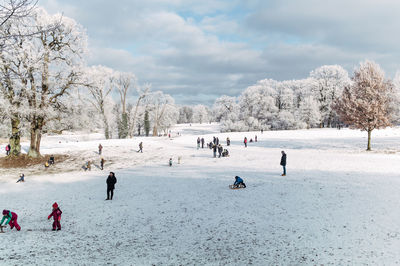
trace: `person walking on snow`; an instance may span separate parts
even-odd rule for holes
[[[286,159],[287,157],[285,152],[283,151],[281,151],[281,155],[282,153],[280,164],[283,168],[283,172],[282,176],[286,176]]]
[[[112,200],[113,198],[113,192],[115,188],[115,184],[117,183],[117,180],[115,176],[114,172],[110,172],[110,173],[106,181],[107,185],[107,199],[105,200]]]
[[[17,218],[18,218],[17,214],[8,210],[3,210],[2,215],[3,213],[3,217],[0,223],[0,225],[1,227],[3,223],[6,219],[6,221],[4,225],[5,227],[8,223],[10,225],[10,229],[12,229],[15,227],[19,232],[21,229],[21,228],[17,222]]]
[[[6,152],[6,156],[8,156],[10,153],[11,148],[10,144],[6,144],[8,145],[5,147]]]
[[[201,148],[200,147],[200,141],[201,143],[200,137],[198,137],[197,142],[197,149]]]
[[[101,158],[100,163],[100,167],[102,171],[104,168],[104,164],[105,162],[104,158]]]
[[[244,141],[245,148],[247,148],[247,136],[246,138],[245,136]]]
[[[243,179],[238,176],[235,176],[235,181],[233,185],[235,187],[239,187],[241,184],[245,189],[246,187],[246,186],[243,180]]]
[[[142,154],[143,150],[143,144],[141,141],[139,144],[139,150],[136,152],[141,152]]]
[[[99,153],[100,156],[102,153],[102,151],[103,147],[100,143],[98,147]]]
[[[55,231],[57,228],[57,231],[61,230],[61,225],[60,223],[62,211],[59,208],[57,203],[55,202],[52,206],[53,209],[51,214],[48,217],[48,221],[52,216],[54,220],[54,221],[52,225],[52,231]]]

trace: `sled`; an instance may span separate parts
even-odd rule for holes
[[[229,188],[232,189],[237,189],[246,188],[244,186],[240,184],[241,185],[229,185]]]
[[[6,233],[3,231],[3,227],[7,227],[5,226],[0,226],[0,233]]]

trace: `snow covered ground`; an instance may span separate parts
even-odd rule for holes
[[[136,138],[129,140],[103,140],[101,135],[73,134],[47,137],[43,140],[42,153],[51,154],[69,153],[76,157],[98,161],[97,147],[100,142],[104,146],[103,155],[107,162],[104,172],[94,166],[91,172],[85,172],[78,167],[84,162],[71,161],[77,168],[57,167],[47,172],[40,168],[30,174],[29,169],[4,170],[0,178],[0,208],[15,211],[19,216],[20,232],[7,229],[5,234],[0,234],[0,264],[15,265],[293,265],[347,265],[352,264],[391,265],[400,263],[400,213],[399,209],[400,195],[400,128],[373,132],[373,152],[366,152],[366,133],[352,130],[321,129],[290,131],[231,133],[218,133],[218,125],[180,125],[173,129],[171,140],[167,137]],[[195,148],[198,135],[209,141],[217,135],[224,146],[227,135],[231,138],[230,158],[212,158],[212,150]],[[58,202],[63,213],[61,222],[63,229],[59,232],[52,232],[47,216],[54,201]],[[105,181],[109,171],[114,171],[118,180],[113,201],[104,201],[106,194]],[[233,183],[235,174],[243,177],[248,187],[240,190],[229,190],[228,185]],[[281,177],[280,150],[285,150],[288,155],[287,177]],[[258,142],[243,148],[243,137],[252,138],[257,134]],[[15,183],[20,171],[26,172],[26,183]],[[140,140],[144,145],[144,153],[136,153]],[[167,166],[170,156],[174,162],[172,167]],[[176,163],[179,155],[182,163]]]

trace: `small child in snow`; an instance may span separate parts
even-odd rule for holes
[[[243,179],[238,176],[235,176],[235,181],[233,185],[233,186],[238,187],[241,185],[245,188],[246,188],[246,186],[243,180]]]
[[[3,223],[6,219],[6,221],[4,225],[5,227],[8,223],[9,224],[11,229],[15,228],[14,227],[19,231],[21,230],[21,228],[17,222],[17,218],[18,218],[17,214],[8,210],[3,210],[2,215],[3,213],[3,217],[0,223],[0,225],[1,227]]]
[[[172,164],[172,158],[170,158],[169,161],[169,165],[171,168]]]
[[[20,177],[16,183],[20,182],[24,182],[24,174],[22,173],[21,172]]]
[[[57,203],[56,202],[51,206],[53,207],[53,211],[52,212],[48,217],[49,220],[52,216],[54,220],[52,227],[53,226],[52,232],[53,231],[55,231],[57,227],[57,231],[61,230],[61,225],[60,223],[62,211],[59,208]]]

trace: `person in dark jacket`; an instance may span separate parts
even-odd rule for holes
[[[246,188],[246,186],[243,180],[243,179],[238,176],[235,176],[235,181],[233,185],[233,186],[238,187],[241,185],[245,188]]]
[[[201,138],[201,148],[203,149],[204,148],[204,144],[205,142],[204,138]]]
[[[223,150],[223,148],[221,144],[219,144],[218,147],[219,158],[221,158]]]
[[[61,230],[61,225],[60,223],[62,211],[59,208],[57,203],[56,202],[51,206],[53,207],[52,212],[48,217],[48,221],[52,216],[54,220],[52,227],[53,227],[52,231],[56,231],[57,228],[57,231]]]
[[[217,149],[217,145],[215,144],[212,145],[213,153],[214,158],[216,158]]]
[[[286,176],[286,159],[287,157],[285,152],[283,151],[281,151],[282,155],[281,159],[280,164],[283,168],[283,172],[282,176]]]
[[[201,148],[200,147],[201,140],[200,137],[198,137],[197,142],[197,149]]]
[[[139,150],[136,152],[141,152],[142,154],[143,150],[143,144],[141,141],[139,144]]]
[[[230,139],[231,138],[227,137],[226,142],[227,146],[230,146]]]
[[[98,147],[99,153],[100,156],[102,153],[102,151],[103,147],[100,143]]]
[[[113,190],[115,189],[115,185],[117,182],[117,180],[115,176],[114,172],[110,172],[110,173],[106,181],[107,185],[107,199],[105,200],[112,200],[113,198]]]

